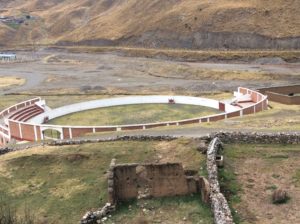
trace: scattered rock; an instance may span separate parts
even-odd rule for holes
[[[274,191],[272,196],[272,200],[274,204],[278,204],[285,203],[287,202],[289,198],[287,193],[288,192],[282,189],[278,189]]]

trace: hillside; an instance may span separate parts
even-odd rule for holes
[[[127,45],[147,47],[211,48],[300,48],[300,2],[296,0],[205,0],[201,1],[195,0],[146,0],[142,1],[134,0],[51,0],[47,1],[41,0],[26,1],[22,0],[7,0],[2,3],[1,15],[14,16],[30,15],[34,18],[16,28],[14,38],[10,38],[8,34],[3,34],[3,26],[0,26],[0,43],[6,42],[27,44],[32,43],[53,43],[70,44],[77,43],[91,45]]]

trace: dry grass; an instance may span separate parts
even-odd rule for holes
[[[76,60],[60,58],[60,57],[54,54],[47,56],[42,59],[42,62],[46,64],[58,64],[75,65],[79,65],[83,64],[83,62]]]
[[[256,223],[261,224],[276,223],[280,224],[287,223],[300,223],[300,217],[298,214],[300,203],[300,198],[298,181],[297,174],[300,168],[299,161],[300,154],[299,147],[296,145],[229,145],[225,147],[225,169],[235,173],[236,180],[242,189],[238,193],[240,200],[231,201],[235,211],[240,218],[238,223]],[[286,189],[291,199],[286,204],[276,205],[272,204],[272,194],[274,190],[279,188]]]
[[[25,79],[17,77],[11,76],[1,76],[0,79],[0,88],[5,88],[13,86],[19,86],[23,85],[26,81]]]
[[[57,147],[38,147],[6,154],[0,157],[0,198],[4,198],[0,202],[8,203],[19,210],[23,208],[25,204],[37,218],[37,223],[77,223],[86,211],[103,206],[107,201],[107,172],[111,159],[116,158],[118,163],[132,163],[139,162],[143,163],[172,162],[182,161],[186,168],[194,168],[200,172],[200,167],[205,167],[205,156],[197,151],[198,141],[191,141],[187,139],[180,139],[169,142],[148,141],[144,142],[130,141],[126,142],[122,141]],[[188,218],[185,223],[192,224],[197,219],[201,219],[205,223],[213,223],[209,207],[202,204],[198,195],[175,198],[144,201],[145,207],[150,206],[149,212],[142,215],[148,220],[162,220],[166,223],[181,223],[183,217]],[[134,201],[125,206],[121,206],[117,212],[113,214],[108,223],[139,223],[131,220],[137,220],[143,210]],[[185,155],[193,155],[193,164],[189,163],[190,157]],[[165,152],[173,150],[171,157]],[[129,204],[133,209],[128,209]]]
[[[191,36],[200,31],[217,32],[232,32],[253,33],[276,37],[299,36],[299,23],[300,19],[299,6],[298,2],[293,0],[254,0],[244,1],[240,0],[236,1],[228,0],[212,1],[208,0],[198,1],[193,0],[179,1],[168,0],[168,1],[149,0],[141,1],[136,0],[120,1],[109,1],[105,0],[93,1],[86,1],[82,0],[72,1],[47,1],[47,5],[40,0],[29,1],[21,0],[17,4],[13,1],[8,4],[6,15],[11,15],[22,14],[22,12],[32,12],[38,20],[28,24],[29,26],[22,25],[15,33],[15,40],[25,42],[53,43],[58,40],[64,40],[76,42],[84,40],[103,39],[115,40],[117,39],[140,36],[147,32],[151,32],[162,31],[162,36],[167,36],[171,33],[177,33],[182,37]],[[9,40],[10,35],[4,36],[3,40]]]
[[[63,125],[76,125],[83,126],[88,125],[122,125],[129,124],[152,123],[157,122],[178,120],[204,116],[219,113],[218,110],[206,107],[189,105],[171,104],[139,104],[141,105],[136,105],[118,106],[88,110],[59,117],[49,121],[50,124]]]
[[[164,57],[188,61],[197,61],[220,60],[243,60],[248,61],[266,57],[270,58],[274,57],[278,57],[282,58],[287,61],[292,61],[296,60],[300,58],[300,51],[298,50],[283,51],[261,50],[232,50],[228,51],[212,50],[200,51],[202,50],[175,49],[155,49],[149,48],[127,47],[103,47],[81,46],[73,46],[71,47],[63,47],[69,50],[75,52],[101,53],[110,52],[122,52],[129,56],[136,57],[151,57],[149,58]]]
[[[231,129],[243,130],[245,129],[249,130],[282,131],[295,131],[300,130],[300,105],[286,105],[278,103],[272,102],[268,102],[273,108],[256,114],[248,115],[243,117],[239,117],[213,123],[209,123],[203,124],[204,127],[217,128],[222,128],[226,129],[229,125]]]

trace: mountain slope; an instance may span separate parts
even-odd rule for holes
[[[13,41],[24,42],[28,41],[42,43],[74,43],[78,42],[84,44],[121,44],[154,47],[176,47],[197,48],[214,47],[237,48],[241,47],[258,48],[300,48],[300,0],[201,0],[142,0],[51,0],[47,1],[41,0],[26,1],[22,0],[10,0],[6,5],[6,15],[14,15],[28,13],[36,17],[36,21],[29,25],[30,29],[26,29],[21,33],[34,31],[34,35],[25,34],[26,38],[17,35]]]

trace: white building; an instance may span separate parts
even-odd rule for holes
[[[0,60],[16,60],[17,56],[16,58],[16,54],[12,53],[0,53]]]

